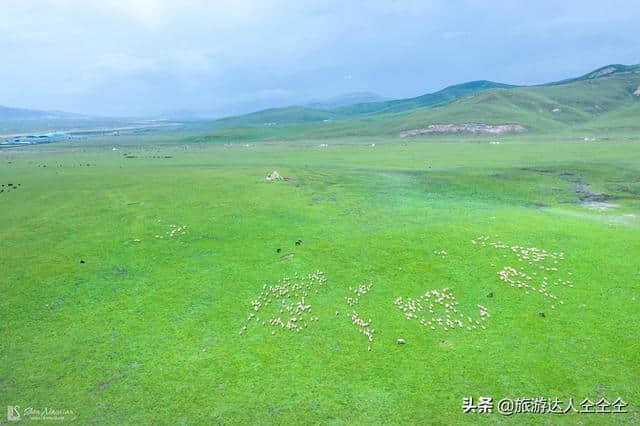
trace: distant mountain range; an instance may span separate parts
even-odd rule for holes
[[[614,64],[605,66],[578,77],[534,86],[518,86],[482,80],[453,85],[436,92],[406,99],[388,100],[374,93],[358,92],[297,106],[267,109],[247,114],[219,119],[201,124],[212,132],[221,131],[220,135],[241,135],[246,138],[248,133],[239,129],[254,128],[250,138],[283,137],[294,134],[289,129],[294,125],[310,137],[372,135],[390,135],[434,124],[479,123],[493,124],[508,123],[521,125],[530,130],[548,130],[580,126],[597,127],[611,126],[640,129],[640,65],[626,65]],[[11,123],[18,123],[22,126],[30,126],[38,120],[42,129],[57,128],[59,120],[79,122],[90,118],[82,115],[55,111],[43,111],[0,106],[0,130],[11,130]],[[189,112],[183,112],[183,119],[188,119]]]
[[[533,86],[518,86],[488,81],[474,81],[451,86],[436,92],[412,98],[347,104],[330,107],[331,103],[268,109],[248,114],[220,119],[211,123],[211,130],[253,127],[271,128],[270,133],[277,133],[277,128],[304,125],[304,135],[322,137],[329,135],[387,135],[435,123],[508,123],[521,124],[531,130],[555,129],[590,123],[600,126],[611,125],[640,128],[640,65],[626,65],[615,64],[602,67],[579,77]],[[309,125],[318,122],[324,125],[314,127]],[[224,131],[230,136],[234,132]]]
[[[0,105],[0,121],[12,121],[35,120],[47,120],[70,119],[77,119],[86,118],[83,115],[56,111],[46,111],[9,107]]]

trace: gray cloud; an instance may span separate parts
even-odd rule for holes
[[[509,2],[485,1],[312,1],[298,2],[279,0],[103,0],[97,3],[80,0],[4,0],[0,22],[0,50],[3,60],[0,69],[0,104],[108,115],[147,115],[183,109],[218,116],[330,97],[351,91],[372,91],[388,97],[414,96],[466,80],[487,79],[511,83],[530,84],[574,76],[608,63],[640,63],[640,46],[637,40],[637,18],[640,14],[640,3],[619,1]]]

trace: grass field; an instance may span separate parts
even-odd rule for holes
[[[513,136],[498,139],[459,136],[402,140],[391,137],[308,140],[233,145],[184,143],[178,137],[149,141],[144,138],[75,142],[1,150],[0,155],[0,280],[0,404],[73,410],[79,424],[364,424],[496,424],[640,424],[640,144],[636,133],[615,133],[606,139],[586,140],[573,134]],[[502,398],[539,397],[581,400],[620,397],[629,404],[626,414],[513,415],[462,413],[464,396]],[[432,313],[416,307],[421,296],[432,290],[456,297],[456,313],[436,303]],[[289,178],[285,181],[267,182],[263,179],[272,169]],[[464,326],[446,326],[446,313],[463,321]],[[300,279],[321,270],[324,280]],[[373,284],[362,295],[354,292],[360,284]],[[292,329],[268,323],[278,317]],[[513,279],[507,266],[526,274]],[[515,284],[501,281],[500,272]]]

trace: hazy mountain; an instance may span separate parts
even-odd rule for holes
[[[83,115],[63,112],[55,111],[46,111],[0,106],[0,121],[9,121],[32,120],[45,120],[68,119],[76,119],[83,118]]]

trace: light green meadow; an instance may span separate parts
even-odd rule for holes
[[[358,138],[207,144],[175,134],[164,139],[125,137],[0,150],[0,280],[0,409],[12,405],[73,410],[76,424],[639,424],[640,416],[640,145],[637,134],[621,134],[585,141],[582,134],[502,137]],[[575,401],[622,398],[628,405],[625,414],[513,415],[462,413],[463,397],[543,398]],[[455,296],[455,313],[420,297],[431,290]],[[524,273],[510,284],[499,277],[506,266]],[[306,279],[299,290],[291,289],[305,275],[321,271],[323,284]],[[275,169],[288,180],[266,183],[265,176]],[[447,314],[456,319],[460,312],[465,326],[446,327]],[[306,293],[303,312],[287,311]],[[353,293],[360,284],[372,284],[364,294]],[[294,315],[301,330],[285,327]],[[354,325],[353,311],[367,326]],[[256,311],[251,303],[257,300],[265,304]],[[268,323],[279,317],[285,326]],[[361,330],[373,330],[371,341]]]

